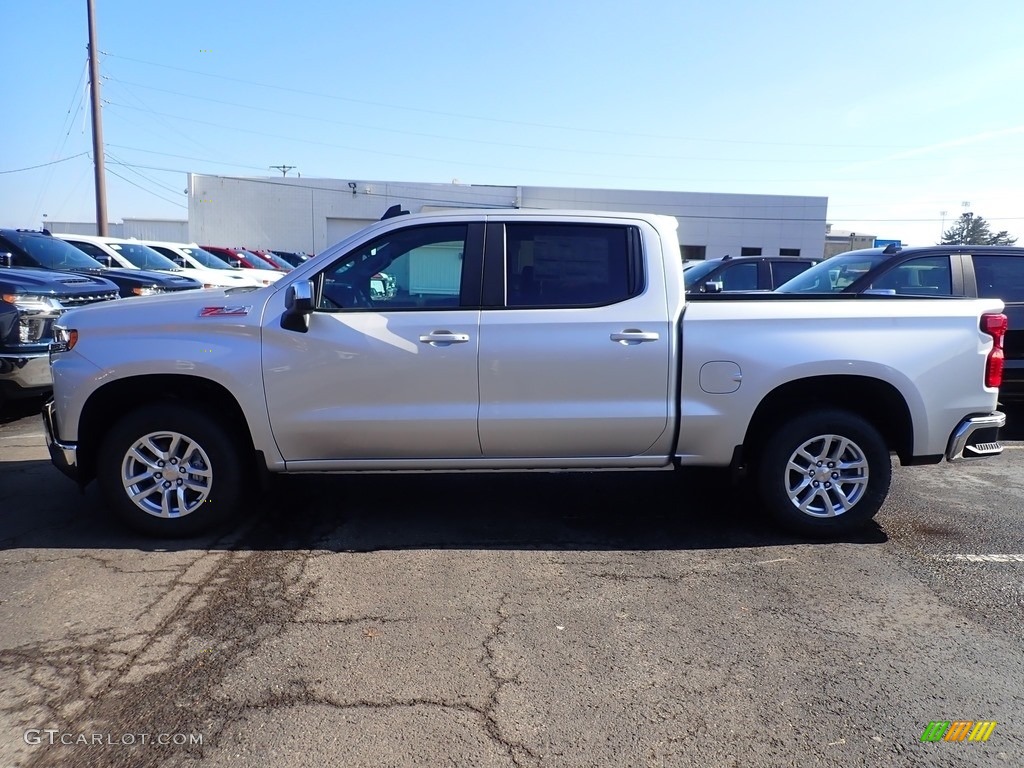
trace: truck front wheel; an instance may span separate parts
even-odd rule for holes
[[[857,415],[842,410],[821,410],[802,415],[783,425],[770,436],[761,453],[756,476],[760,497],[776,520],[791,530],[804,535],[823,536],[847,532],[865,525],[878,512],[888,493],[892,470],[890,454],[883,439],[875,427]]]
[[[219,422],[202,410],[175,403],[162,403],[143,407],[127,414],[107,433],[98,453],[97,477],[106,500],[116,513],[131,527],[146,534],[172,538],[195,535],[231,517],[241,505],[243,486],[242,464],[238,451]]]

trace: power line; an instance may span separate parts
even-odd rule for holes
[[[68,161],[84,155],[88,155],[89,151],[83,151],[83,152],[67,157],[58,159],[50,162],[22,168],[4,170],[0,170],[0,174],[8,174],[22,172],[36,169],[54,165]]]
[[[271,138],[353,152],[434,163],[442,163],[448,166],[457,165],[477,168],[494,169],[517,172],[544,173],[552,172],[550,168],[519,168],[454,159],[424,156],[362,148],[291,136],[264,132],[237,126],[230,126],[171,113],[151,112],[156,116]],[[571,171],[563,171],[561,175],[589,178],[623,178],[623,174],[608,174]],[[678,179],[660,176],[643,176],[630,174],[627,178],[641,181],[678,182]],[[806,180],[791,179],[757,179],[757,183],[810,183]],[[746,180],[715,178],[717,179],[688,179],[687,184],[706,181],[740,183]],[[115,102],[105,101],[107,106],[117,109],[139,110],[139,108]],[[873,177],[873,181],[881,181],[877,177]]]
[[[116,156],[108,152],[108,156],[112,158],[115,162],[114,164],[121,166],[148,182],[174,194],[183,194],[180,188],[176,189],[149,177],[137,170],[131,165],[126,163]]]
[[[106,171],[129,184],[153,196],[187,210],[187,206],[177,201],[172,200],[156,193],[119,174],[109,167]]]
[[[326,99],[382,108],[396,109],[424,114],[474,120],[485,122],[584,133],[617,136],[630,136],[646,139],[662,139],[672,141],[689,141],[728,144],[799,147],[886,149],[913,149],[908,145],[829,144],[804,142],[776,142],[724,139],[688,136],[676,136],[661,134],[632,133],[619,131],[512,120],[413,107],[359,99],[254,81],[159,63],[102,51],[105,56],[161,68],[259,87],[310,96],[320,99]]]
[[[150,150],[118,144],[108,143],[107,146],[150,154],[192,160],[220,165],[232,166],[242,168],[259,171],[266,170],[263,166],[248,165],[239,163],[234,163],[211,159]],[[185,173],[189,173],[192,171],[179,171]],[[155,169],[158,170],[172,170],[170,169]],[[174,172],[179,172],[176,168]]]
[[[50,158],[58,158],[63,152],[78,114],[81,110],[88,90],[82,86],[87,78],[88,68],[88,57],[86,57],[68,108],[62,121],[60,132],[64,135],[59,140],[59,144],[52,154]],[[52,168],[45,174],[32,208],[31,219],[36,220],[52,179]]]
[[[447,165],[458,164],[464,166],[522,172],[546,173],[551,169],[515,168],[497,165],[433,157],[427,157],[409,154],[376,150],[337,144],[305,138],[270,133],[237,126],[227,126],[214,122],[168,113],[153,112],[157,116],[205,125],[223,129],[271,138],[347,151],[425,162],[442,163]],[[566,171],[565,175],[595,178],[613,178],[612,174],[602,174]],[[118,109],[139,109],[130,105],[107,101],[105,105]],[[650,177],[632,176],[629,178],[667,181],[671,180],[663,177]]]
[[[159,131],[153,131],[154,127],[159,128],[164,128],[182,138],[201,151],[216,152],[212,148],[204,144],[191,135],[164,121],[152,121],[142,126],[149,132],[158,135]],[[127,83],[116,78],[104,76],[103,80],[119,87],[114,90],[120,90],[137,104],[140,110],[156,115],[152,107],[129,88],[123,87]],[[134,123],[137,127],[140,123]]]
[[[145,85],[109,77],[110,81],[120,85],[128,85],[186,98],[218,104],[224,106],[319,122],[327,124],[395,134],[486,146],[599,156],[608,156],[629,159],[730,162],[738,163],[823,164],[849,164],[851,159],[783,159],[779,160],[754,158],[691,156],[612,152],[582,149],[575,147],[562,147],[495,141],[470,137],[449,136],[355,122],[336,120],[313,115],[299,114],[293,111],[229,101]]]
[[[87,165],[82,167],[74,184],[68,186],[67,194],[61,203],[55,210],[54,218],[61,216],[64,209],[73,196],[77,194],[78,190],[86,176],[90,174],[91,168]]]

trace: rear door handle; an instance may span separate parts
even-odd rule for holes
[[[659,340],[660,336],[658,332],[644,332],[637,329],[627,329],[624,331],[610,334],[610,340],[625,345],[632,345],[644,342],[655,341]]]
[[[430,333],[419,336],[419,342],[426,343],[435,346],[447,346],[451,344],[462,343],[467,343],[470,339],[469,334],[461,333],[456,333],[446,330],[437,330]]]

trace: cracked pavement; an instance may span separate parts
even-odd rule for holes
[[[48,464],[37,417],[27,411],[0,429],[0,766],[673,766],[1024,765],[1023,564],[938,561],[937,553],[1021,551],[1021,451],[976,466],[897,469],[893,496],[873,530],[844,541],[808,542],[773,532],[716,473],[318,477],[284,478],[241,525],[205,537],[165,543],[127,533],[106,513],[93,487],[83,495]],[[930,720],[997,720],[999,725],[985,744],[921,744],[919,735]],[[26,744],[26,729],[113,736],[115,744]],[[199,734],[202,744],[169,745],[116,743],[123,734]]]

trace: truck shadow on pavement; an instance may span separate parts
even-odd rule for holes
[[[284,478],[278,493],[303,499],[299,507],[314,511],[292,532],[297,522],[285,504],[268,506],[253,533],[252,544],[295,536],[325,550],[359,552],[394,549],[677,550],[768,546],[809,541],[775,529],[743,490],[732,486],[727,472],[695,469],[676,472],[623,472],[523,473],[487,475],[432,475]],[[843,540],[879,544],[888,539],[877,525]]]
[[[811,540],[777,530],[746,491],[731,484],[727,472],[692,468],[677,472],[604,472],[413,475],[313,475],[276,477],[236,522],[203,536],[181,540],[157,540],[129,532],[103,505],[94,483],[83,494],[45,460],[0,462],[0,549],[53,548],[132,549],[146,551],[225,550],[310,550],[363,552],[394,549],[678,550],[776,546],[785,544],[842,541],[863,544],[883,544],[889,537],[877,522],[840,539]],[[1024,441],[1024,406],[1004,407],[1009,419],[1002,438]],[[36,403],[8,403],[0,423],[23,418]],[[885,506],[878,517],[885,525]]]
[[[224,550],[313,550],[343,552],[412,549],[640,550],[678,550],[773,546],[812,541],[777,530],[742,489],[732,486],[725,471],[688,469],[677,472],[611,472],[379,475],[299,475],[274,478],[241,519],[212,533],[184,540],[159,540],[137,535],[125,528],[105,507],[94,484],[83,493],[45,461],[0,462],[0,549],[41,548],[135,549],[145,551]],[[885,532],[875,523],[840,540],[874,545],[888,540]]]
[[[1,402],[0,403],[0,426],[28,417],[38,417],[45,399],[41,397],[31,397]]]

